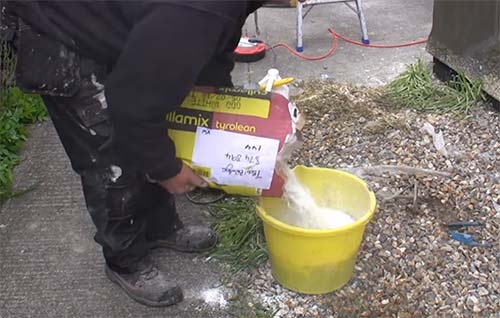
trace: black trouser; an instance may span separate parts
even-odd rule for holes
[[[102,247],[106,262],[113,270],[121,272],[133,272],[137,263],[150,252],[150,241],[166,236],[181,225],[175,210],[174,197],[158,185],[151,183],[135,168],[124,164],[120,154],[114,151],[112,141],[112,125],[110,124],[104,94],[104,89],[97,81],[103,81],[101,69],[88,60],[82,63],[81,76],[81,88],[74,97],[60,97],[44,96],[43,99],[53,123],[74,169],[81,177],[87,208],[97,229],[95,239]]]

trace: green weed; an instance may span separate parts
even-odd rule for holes
[[[4,41],[0,40],[0,88],[3,92],[3,90],[14,85],[14,74],[17,61],[16,57],[11,45]],[[1,105],[1,99],[0,102]]]
[[[209,207],[211,214],[217,217],[212,226],[219,235],[220,240],[217,246],[210,254],[214,257],[226,261],[235,273],[245,269],[254,266],[267,258],[267,250],[265,246],[265,241],[262,223],[255,211],[256,202],[254,198],[234,197],[228,197],[217,203],[213,204]]]
[[[412,108],[418,111],[427,112],[447,112],[467,114],[474,105],[483,97],[481,81],[468,79],[463,73],[459,73],[449,83],[441,83],[434,79],[430,66],[425,66],[422,60],[418,60],[415,64],[409,65],[407,70],[386,86],[385,93],[390,99],[397,104],[403,107]]]
[[[46,112],[40,97],[36,95],[25,94],[20,90],[14,87],[14,74],[17,60],[14,52],[9,44],[0,40],[0,203],[7,198],[20,195],[32,190],[32,188],[14,192],[11,191],[12,181],[12,170],[19,161],[18,151],[27,137],[27,126],[36,122],[42,121],[46,116]]]
[[[0,107],[0,202],[13,195],[11,191],[12,181],[12,170],[19,161],[18,151],[27,137],[27,126],[36,122],[42,121],[46,116],[46,112],[40,97],[36,95],[23,94],[18,88],[11,87],[1,91],[0,96]]]

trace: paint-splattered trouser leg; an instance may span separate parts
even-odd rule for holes
[[[138,170],[123,163],[119,154],[114,151],[111,142],[112,128],[107,113],[104,89],[97,81],[101,78],[97,72],[89,72],[88,76],[83,76],[82,86],[78,94],[70,98],[45,96],[44,101],[54,125],[74,169],[81,177],[87,208],[97,229],[95,240],[102,246],[106,262],[114,271],[127,272],[135,271],[135,265],[150,252],[150,240],[165,237],[181,225],[175,210],[174,198],[159,186],[148,182]]]

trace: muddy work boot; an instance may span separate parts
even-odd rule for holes
[[[154,307],[160,307],[169,306],[181,302],[183,298],[183,294],[181,288],[177,285],[167,280],[163,273],[151,262],[143,262],[136,273],[124,274],[116,272],[106,266],[105,271],[108,278],[122,288],[129,297],[144,305]]]
[[[202,226],[183,226],[165,238],[157,240],[153,243],[154,247],[159,247],[168,248],[183,252],[203,252],[208,250],[215,246],[218,239],[216,233],[208,227]]]

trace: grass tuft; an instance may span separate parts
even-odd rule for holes
[[[479,80],[470,80],[462,73],[457,74],[449,83],[442,83],[434,79],[430,65],[424,65],[423,60],[418,60],[417,63],[409,65],[407,70],[386,86],[386,95],[395,103],[403,107],[411,108],[423,112],[450,112],[460,114],[467,114],[471,109],[479,100],[484,98],[482,91],[482,82]]]
[[[214,230],[218,233],[220,240],[217,246],[210,254],[214,257],[220,259],[228,263],[234,273],[254,266],[267,259],[267,252],[263,230],[262,222],[255,212],[256,202],[255,198],[235,197],[227,197],[221,201],[210,206],[210,213],[216,217],[213,226]]]

